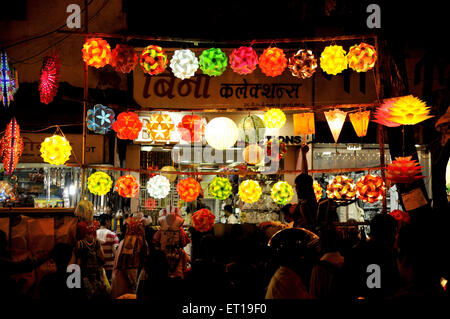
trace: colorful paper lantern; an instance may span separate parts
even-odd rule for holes
[[[174,182],[177,178],[177,174],[164,173],[161,173],[161,175],[167,178],[170,182]],[[165,166],[161,168],[161,171],[164,172],[175,172],[176,170],[176,168],[172,166]]]
[[[421,175],[422,168],[416,160],[412,160],[412,156],[407,156],[405,157],[396,157],[394,161],[388,164],[386,172],[386,178],[392,183],[411,183],[416,180],[423,178],[425,177]]]
[[[40,101],[45,104],[49,104],[53,100],[56,95],[59,83],[58,84],[60,69],[59,55],[55,52],[53,52],[52,55],[48,55],[44,57],[43,62],[40,73],[39,89],[40,95]]]
[[[317,68],[317,60],[311,50],[301,49],[299,51],[289,58],[288,66],[293,76],[297,77],[301,79],[306,79],[312,77]]]
[[[10,75],[12,90],[12,94],[15,94],[17,91],[19,87],[18,72],[13,66],[10,66]]]
[[[251,165],[257,165],[264,161],[264,151],[261,147],[256,144],[250,144],[244,149],[243,153],[243,157],[245,162]]]
[[[171,117],[167,114],[152,114],[149,121],[146,126],[149,133],[150,137],[153,141],[165,142],[170,140],[170,132],[174,129],[174,125]]]
[[[156,175],[148,180],[147,185],[147,190],[150,196],[157,199],[162,199],[164,198],[169,194],[170,190],[170,181],[164,176],[160,175]]]
[[[258,182],[253,180],[245,180],[240,184],[238,192],[240,198],[243,202],[248,203],[252,203],[257,202],[262,194],[262,191],[260,186]]]
[[[215,177],[210,183],[208,187],[208,191],[211,196],[216,199],[220,200],[224,200],[228,198],[231,195],[232,191],[232,186],[228,178],[222,177]]]
[[[131,198],[136,197],[139,193],[139,184],[134,176],[130,175],[122,175],[117,181],[115,187],[115,191],[121,196],[125,198]]]
[[[121,112],[117,117],[116,121],[111,125],[112,129],[116,132],[119,139],[127,139],[134,140],[138,137],[143,125],[138,116],[135,112]]]
[[[390,109],[390,115],[387,119],[393,122],[404,125],[414,125],[434,116],[429,115],[429,109],[431,108],[426,106],[426,103],[415,97],[411,95],[408,96],[400,97],[393,105]]]
[[[236,143],[238,136],[238,129],[234,121],[229,118],[225,117],[219,117],[215,118],[208,123],[205,129],[205,138],[208,144],[213,148],[217,150],[223,150],[227,149],[231,147]]]
[[[293,114],[294,134],[297,135],[302,135],[304,136],[310,134],[315,134],[315,130],[314,113],[310,112],[311,113],[303,113]]]
[[[227,67],[228,59],[225,53],[221,49],[217,48],[209,48],[211,49],[204,50],[201,54],[199,60],[199,65],[204,74],[211,76],[219,76],[223,74]]]
[[[233,50],[230,56],[230,64],[233,71],[241,75],[246,75],[251,73],[255,70],[258,63],[258,57],[254,49],[250,47],[242,46],[237,49]]]
[[[270,47],[265,49],[259,58],[259,66],[261,70],[265,75],[273,77],[277,76],[282,74],[284,70],[287,66],[287,59],[282,49],[274,47]]]
[[[284,125],[286,121],[286,117],[284,113],[281,109],[275,108],[270,108],[264,115],[264,124],[265,124],[267,128],[282,128]]]
[[[4,168],[6,175],[11,176],[15,169],[18,163],[23,151],[23,142],[22,138],[20,134],[20,128],[15,118],[13,117],[7,127],[4,135],[0,141],[0,155],[2,159]]]
[[[88,188],[91,193],[95,195],[102,196],[107,194],[110,190],[112,186],[113,182],[110,176],[107,174],[103,172],[99,171],[94,173],[89,176],[88,181]]]
[[[275,203],[282,205],[288,204],[292,199],[294,195],[294,192],[292,186],[288,183],[284,181],[277,181],[273,186],[271,192],[271,197]]]
[[[387,119],[390,117],[390,110],[393,106],[393,103],[397,101],[399,99],[397,98],[393,98],[391,99],[387,99],[378,107],[377,108],[374,114],[374,119],[373,121],[379,124],[389,127],[396,127],[400,126],[400,124],[393,122]]]
[[[100,104],[96,104],[93,109],[88,109],[86,118],[87,122],[87,128],[99,134],[105,134],[111,130],[112,126],[115,121],[115,112],[110,108],[106,106]]]
[[[144,208],[148,210],[152,210],[156,208],[157,204],[156,200],[153,198],[149,198],[145,201],[144,206]]]
[[[195,115],[184,115],[180,122],[179,122],[177,127],[181,137],[181,140],[192,143],[201,141],[204,134],[206,125],[204,120],[201,116]]]
[[[383,180],[380,176],[374,176],[369,173],[365,176],[361,177],[356,184],[357,197],[364,202],[373,203],[377,201],[382,200],[385,196],[385,186]]]
[[[322,69],[325,73],[335,75],[342,72],[347,68],[347,61],[346,52],[342,46],[335,45],[331,45],[326,47],[322,53],[320,59],[320,65]]]
[[[130,73],[134,69],[137,64],[138,60],[138,56],[136,50],[131,46],[123,44],[117,44],[115,48],[112,51],[110,64],[112,65],[117,72]]]
[[[186,178],[188,179],[181,180],[178,182],[177,187],[177,191],[181,199],[186,202],[190,202],[196,200],[199,195],[201,191],[201,187],[199,183],[193,178]]]
[[[392,211],[388,214],[395,218],[400,225],[400,227],[405,224],[409,224],[411,222],[411,218],[409,214],[409,213],[397,209]]]
[[[361,112],[361,111],[354,113],[349,113],[349,117],[355,131],[358,137],[363,137],[367,135],[367,131],[369,123],[370,115],[370,110],[366,111]]]
[[[2,101],[4,106],[7,108],[14,99],[13,96],[15,87],[13,81],[13,80],[8,62],[7,56],[5,51],[2,51],[0,65],[1,70],[1,74],[0,78],[2,94],[0,96],[1,101]]]
[[[0,181],[0,202],[14,202],[16,199],[16,195],[15,195],[13,187],[6,181]]]
[[[109,63],[111,58],[111,50],[110,46],[107,41],[101,38],[90,38],[86,40],[83,46],[82,53],[83,57],[83,61],[87,63],[87,65],[97,68],[103,67]]]
[[[324,191],[324,190],[321,186],[317,181],[315,181],[313,182],[313,186],[315,197],[317,202],[319,202],[323,195]]]
[[[239,140],[243,140],[247,143],[257,143],[265,137],[265,125],[262,119],[255,115],[248,115],[241,119],[238,124],[239,132]]]
[[[184,49],[182,50],[175,50],[175,51],[170,61],[170,66],[175,77],[179,78],[183,80],[192,77],[198,69],[199,65],[198,59],[195,55],[195,53],[188,49]]]
[[[266,153],[269,158],[273,161],[279,161],[283,158],[284,158],[287,153],[287,150],[286,143],[278,139],[270,139],[267,143]]]
[[[193,226],[197,231],[201,232],[205,232],[209,231],[213,228],[215,221],[215,216],[210,210],[206,209],[200,209],[193,214],[192,219]]]
[[[345,176],[339,175],[334,178],[327,186],[327,196],[332,199],[341,200],[350,200],[355,198],[356,192],[356,187],[352,179]]]
[[[168,62],[167,57],[163,49],[159,46],[153,45],[148,45],[142,52],[140,56],[140,65],[143,71],[148,74],[152,75],[156,75],[162,73],[165,69]]]
[[[331,110],[327,112],[324,112],[326,119],[332,133],[332,134],[336,144],[337,143],[340,133],[344,124],[347,113],[342,111],[338,109],[334,109],[336,110]]]
[[[377,59],[377,54],[375,48],[371,45],[365,43],[361,43],[361,44],[350,47],[347,57],[348,66],[352,69],[358,72],[366,72],[369,70],[373,69],[374,66]]]
[[[41,144],[40,150],[41,156],[45,162],[55,165],[61,165],[68,161],[71,155],[72,148],[70,144],[65,137],[58,135],[54,135],[46,138]]]

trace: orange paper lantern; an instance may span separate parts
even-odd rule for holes
[[[375,176],[370,174],[362,177],[357,181],[356,186],[357,194],[358,198],[364,202],[373,203],[383,199],[385,195],[385,186],[383,180],[380,176]]]
[[[117,120],[113,123],[112,128],[117,134],[118,139],[128,139],[133,140],[137,138],[141,130],[143,125],[139,118],[137,114],[133,112],[123,112],[118,115]]]
[[[201,187],[199,183],[193,178],[188,178],[178,182],[177,187],[177,191],[179,195],[180,199],[181,199],[186,202],[190,202],[196,200],[199,195],[201,191]]]
[[[135,197],[138,195],[139,191],[139,184],[134,176],[130,175],[124,175],[119,178],[116,183],[115,187],[115,191],[117,191],[119,195],[126,198],[130,198]]]
[[[327,186],[327,196],[332,199],[341,200],[349,200],[354,198],[356,194],[356,188],[354,182],[353,184],[353,179],[341,175],[335,177]]]
[[[213,228],[215,221],[215,216],[210,210],[206,209],[199,209],[201,210],[195,212],[192,217],[193,226],[197,231],[201,232],[205,232],[209,231]]]
[[[160,141],[165,142],[170,140],[170,132],[174,129],[174,125],[171,118],[169,114],[152,114],[149,123],[147,123],[147,128],[149,132],[150,136],[153,141]]]
[[[366,72],[374,67],[375,63],[377,59],[377,54],[374,46],[364,43],[360,43],[359,45],[355,45],[350,48],[347,56],[348,66],[352,69],[358,72]]]
[[[422,168],[416,160],[412,160],[412,156],[405,157],[396,157],[394,161],[388,165],[386,172],[386,178],[392,183],[411,183],[416,180],[423,178],[422,174],[421,176]]]
[[[293,114],[294,132],[296,135],[300,135],[315,134],[315,130],[314,113],[310,112],[312,113],[305,113]]]
[[[282,49],[274,47],[270,47],[265,49],[259,58],[259,65],[262,72],[268,76],[274,77],[282,74],[284,70],[287,66],[287,59]]]
[[[83,46],[82,52],[83,56],[83,61],[85,62],[90,66],[98,68],[102,67],[109,63],[111,58],[111,49],[108,43],[104,39],[100,38],[91,38],[87,39]]]
[[[345,121],[346,115],[347,113],[342,111],[338,109],[334,109],[336,110],[331,110],[327,112],[324,112],[326,119],[332,133],[332,134],[336,144],[337,142],[344,123]]]
[[[206,127],[205,120],[201,116],[195,115],[185,115],[179,123],[177,127],[183,141],[194,143],[192,142],[200,142],[204,134],[205,128]]]
[[[256,165],[260,163],[264,160],[264,151],[261,147],[256,144],[250,144],[244,149],[243,153],[243,157],[245,162],[251,165]]]
[[[363,137],[367,135],[367,131],[370,117],[370,111],[362,111],[364,112],[359,111],[359,112],[349,114],[349,117],[355,131],[358,137]]]

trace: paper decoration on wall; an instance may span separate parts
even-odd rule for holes
[[[406,125],[414,125],[434,116],[429,115],[429,109],[431,108],[426,106],[426,103],[415,97],[410,95],[398,98],[390,109],[390,115],[387,119],[396,123]]]
[[[161,173],[161,175],[167,178],[170,182],[174,182],[177,178],[177,174],[164,173]],[[161,171],[164,172],[174,172],[176,171],[175,167],[171,166],[165,166],[161,168]]]
[[[257,165],[263,162],[265,157],[264,152],[264,151],[261,147],[256,144],[251,144],[246,147],[245,148],[243,152],[243,158],[246,163],[252,165]]]
[[[229,118],[225,117],[218,117],[211,120],[207,125],[205,129],[205,138],[208,144],[213,148],[217,150],[223,150],[227,149],[231,147],[236,143],[238,136],[238,129],[234,121]]]
[[[320,59],[320,65],[323,71],[328,74],[336,75],[347,69],[347,61],[346,52],[342,46],[335,45],[331,45],[326,47],[322,53]]]
[[[206,209],[200,209],[193,214],[192,218],[193,226],[197,231],[202,232],[206,232],[211,231],[213,227],[215,222],[215,216],[210,210]]]
[[[254,49],[250,47],[242,46],[237,49],[233,50],[230,56],[230,64],[233,71],[241,75],[246,75],[251,73],[255,70],[258,63],[258,57]]]
[[[355,198],[356,192],[356,187],[352,179],[345,176],[339,175],[334,178],[327,186],[327,196],[332,199],[339,200],[350,200]]]
[[[164,51],[160,46],[152,45],[148,45],[142,52],[139,59],[142,70],[146,73],[152,75],[156,75],[162,73],[165,69],[168,63],[167,56]]]
[[[118,139],[127,139],[134,140],[138,137],[143,125],[139,118],[137,114],[133,112],[121,112],[117,117],[116,121],[113,123],[112,128],[117,134]]]
[[[271,192],[271,197],[275,203],[282,205],[288,204],[292,199],[294,194],[293,189],[291,185],[284,181],[277,181],[273,186]]]
[[[152,114],[149,121],[146,126],[151,139],[158,142],[165,142],[170,140],[170,132],[174,129],[174,125],[171,117],[167,114]]]
[[[310,112],[308,113],[303,113],[293,114],[294,134],[297,135],[302,135],[304,136],[310,134],[315,134],[315,128],[314,113]]]
[[[138,62],[138,58],[136,50],[131,46],[123,44],[117,44],[115,48],[112,51],[110,64],[112,65],[117,72],[126,73],[130,73],[134,69]]]
[[[273,77],[277,76],[282,74],[287,65],[287,59],[282,49],[274,47],[270,47],[265,49],[259,58],[259,66],[261,70],[265,75]]]
[[[385,186],[383,180],[380,176],[375,176],[369,173],[365,176],[361,177],[356,183],[357,197],[364,202],[373,203],[377,201],[382,200],[385,196]]]
[[[367,131],[369,123],[370,115],[370,110],[366,111],[361,112],[361,111],[353,113],[349,113],[349,117],[355,131],[358,137],[363,137],[367,135]]]
[[[59,59],[59,55],[54,51],[51,55],[46,55],[43,60],[43,64],[41,68],[40,75],[39,87],[40,97],[40,101],[45,104],[49,104],[53,100],[56,95],[59,83],[60,64]]]
[[[90,38],[86,40],[83,46],[82,53],[83,57],[83,61],[87,63],[87,65],[97,68],[103,67],[110,62],[111,56],[111,50],[110,46],[107,41],[101,38]]]
[[[313,186],[315,197],[317,202],[319,202],[321,198],[322,198],[324,193],[324,189],[321,186],[317,181],[315,181],[313,182]]]
[[[138,196],[139,192],[139,184],[134,176],[130,175],[122,175],[117,181],[115,187],[115,191],[121,196],[125,198],[132,198]]]
[[[360,72],[366,72],[369,70],[373,69],[374,66],[377,59],[377,52],[373,46],[365,43],[361,43],[358,45],[353,45],[349,50],[347,57],[348,66],[355,71]]]
[[[182,50],[175,50],[175,51],[170,61],[170,66],[175,77],[179,78],[183,80],[192,77],[199,68],[199,64],[198,59],[195,55],[195,53],[188,49],[184,49]]]
[[[148,180],[147,185],[147,190],[150,196],[157,199],[162,199],[164,198],[169,194],[170,190],[170,181],[164,176],[160,175],[156,175]]]
[[[275,108],[270,108],[264,115],[264,124],[265,124],[267,128],[282,128],[286,122],[286,117],[284,113],[281,109]]]
[[[387,119],[390,117],[390,110],[392,107],[394,102],[395,102],[399,99],[397,98],[393,98],[391,99],[387,99],[378,107],[377,108],[374,114],[374,119],[373,121],[379,124],[383,125],[387,127],[396,127],[400,126],[400,124],[393,122]]]
[[[201,187],[199,183],[193,178],[186,178],[188,179],[181,180],[178,182],[177,187],[177,191],[181,199],[186,202],[190,202],[196,200],[199,195],[201,191]]]
[[[332,110],[325,112],[324,112],[326,119],[332,133],[332,134],[336,144],[337,143],[340,133],[344,124],[347,113],[342,111],[338,109],[334,109],[336,110]]]
[[[2,93],[0,97],[2,102],[3,102],[3,105],[7,108],[14,99],[13,97],[14,91],[14,85],[10,69],[8,62],[7,56],[5,51],[2,51],[1,58],[1,63],[0,67],[1,69],[1,79],[0,77],[1,87]]]
[[[287,153],[287,149],[286,144],[285,142],[279,139],[270,139],[267,143],[266,153],[269,158],[273,161],[279,161],[283,158],[284,158]]]
[[[199,66],[203,73],[212,76],[219,76],[223,74],[227,67],[228,59],[225,53],[221,49],[217,48],[209,48],[211,49],[204,50],[201,54],[199,58]]]
[[[388,164],[386,172],[386,178],[392,183],[411,183],[416,180],[423,178],[425,177],[421,175],[422,168],[416,160],[412,160],[412,156],[407,156],[405,157],[396,157],[394,161]]]
[[[180,122],[178,123],[177,127],[181,137],[181,140],[192,143],[201,141],[205,131],[206,123],[205,119],[200,116],[196,115],[184,115]]]
[[[2,138],[0,141],[0,155],[2,159],[3,165],[6,175],[11,176],[15,169],[18,163],[23,151],[23,147],[24,147],[22,138],[20,134],[20,128],[15,118],[13,117],[8,125]]]
[[[253,180],[245,180],[240,184],[238,193],[241,200],[242,201],[246,203],[253,203],[258,201],[262,193],[261,187],[260,186],[258,182]]]
[[[103,172],[99,171],[90,175],[88,179],[88,188],[91,193],[95,195],[102,196],[107,194],[111,189],[113,182],[110,176]]]
[[[0,202],[14,202],[16,199],[16,195],[12,186],[6,181],[0,181]]]
[[[96,104],[92,109],[88,109],[86,119],[87,117],[87,125],[88,129],[93,131],[99,134],[105,134],[111,130],[112,125],[115,121],[114,116],[115,118],[115,112],[110,108],[106,106],[100,104]]]
[[[72,148],[70,144],[65,137],[58,135],[54,135],[46,138],[41,144],[40,150],[41,156],[45,162],[55,165],[61,165],[68,161],[71,155]]]
[[[301,79],[305,79],[309,78],[313,75],[316,70],[317,66],[317,60],[311,50],[301,49],[299,51],[289,58],[288,66],[293,76],[297,77]]]
[[[220,200],[224,200],[228,198],[231,195],[232,191],[232,186],[228,178],[222,177],[215,177],[211,182],[208,187],[208,191],[211,196],[216,199]]]
[[[238,124],[239,132],[239,139],[251,144],[253,143],[257,143],[265,137],[265,125],[262,119],[256,115],[249,115],[244,117],[240,120]]]

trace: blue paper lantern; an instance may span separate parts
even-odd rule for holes
[[[111,130],[111,126],[115,121],[115,115],[114,111],[110,108],[100,104],[98,104],[93,107],[95,108],[87,110],[87,127],[96,133],[101,134],[105,134]]]
[[[16,85],[12,79],[11,72],[9,68],[7,56],[5,51],[2,51],[1,55],[0,66],[1,71],[0,78],[2,94],[1,94],[0,98],[6,108],[10,105],[11,101],[13,101],[13,93],[14,95]]]

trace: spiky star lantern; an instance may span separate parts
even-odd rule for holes
[[[102,196],[107,194],[110,190],[112,186],[113,182],[110,176],[107,174],[103,172],[99,171],[94,173],[89,176],[88,181],[88,188],[91,193],[95,195]]]
[[[256,144],[250,144],[244,149],[243,153],[243,157],[245,162],[251,165],[256,165],[261,163],[264,159],[264,151],[261,147]]]
[[[331,45],[326,47],[322,53],[320,59],[320,65],[323,71],[328,74],[336,75],[342,72],[347,68],[347,61],[346,52],[342,46],[335,45]]]
[[[110,46],[107,41],[101,38],[90,38],[86,40],[83,46],[82,52],[83,56],[83,61],[87,63],[90,66],[97,68],[103,67],[109,63],[111,58],[111,50]]]
[[[170,140],[170,132],[174,130],[174,125],[171,117],[167,114],[152,114],[149,123],[147,123],[147,129],[149,133],[150,137],[153,141],[165,142]]]
[[[200,209],[193,214],[192,219],[193,226],[197,231],[201,232],[205,232],[209,231],[213,228],[215,221],[215,216],[210,210],[206,209]]]
[[[271,197],[276,204],[284,205],[288,203],[292,200],[294,194],[293,189],[291,185],[284,181],[279,181],[273,185],[271,192]]]
[[[270,139],[267,143],[266,153],[269,158],[273,161],[279,161],[283,158],[284,158],[287,153],[287,148],[286,143],[279,139]]]
[[[255,115],[244,116],[238,123],[239,133],[239,140],[243,140],[247,143],[257,143],[264,138],[265,134],[265,125],[262,119]]]
[[[150,196],[157,199],[162,199],[166,197],[169,193],[170,191],[170,181],[165,177],[161,175],[156,175],[148,180],[147,185],[147,190]]]
[[[178,123],[177,127],[180,134],[182,140],[188,142],[192,143],[201,141],[204,134],[206,125],[204,120],[201,116],[195,115],[184,115],[180,122]]]
[[[20,135],[20,128],[15,118],[12,118],[6,129],[5,133],[0,142],[0,155],[2,159],[6,175],[11,176],[15,169],[18,163],[23,151],[23,141]]]
[[[424,177],[421,173],[423,167],[419,165],[419,164],[416,160],[412,160],[412,156],[408,156],[404,157],[396,157],[394,161],[388,164],[386,172],[386,178],[392,183],[411,183],[416,180],[420,179]]]
[[[40,75],[39,87],[40,97],[40,101],[45,104],[49,104],[53,100],[56,95],[59,83],[58,84],[60,68],[59,56],[55,51],[51,55],[44,56],[43,64],[41,68]]]
[[[366,111],[361,112],[361,111],[353,113],[349,113],[349,117],[353,127],[358,137],[363,137],[367,135],[367,131],[369,123],[370,115],[370,110]]]
[[[383,180],[380,176],[375,176],[369,173],[365,176],[361,177],[356,183],[357,197],[364,202],[373,203],[377,201],[382,200],[385,196],[385,186]]]
[[[139,59],[142,70],[146,73],[152,75],[156,75],[162,73],[165,69],[168,62],[167,57],[163,49],[159,46],[153,45],[148,45],[142,52]]]
[[[262,190],[258,182],[253,180],[245,180],[240,184],[238,193],[241,200],[246,203],[252,203],[257,202],[262,194]]]
[[[117,181],[115,187],[115,191],[121,196],[125,198],[131,198],[136,197],[139,193],[139,184],[134,176],[130,175],[122,175]]]
[[[201,187],[199,183],[193,178],[186,178],[188,179],[181,180],[178,182],[177,187],[177,191],[181,199],[186,202],[190,202],[196,200],[199,195],[201,191]]]
[[[305,79],[309,78],[313,75],[317,68],[317,60],[311,50],[301,49],[299,51],[289,58],[288,66],[293,76],[297,77],[301,79]]]
[[[113,123],[112,128],[117,134],[118,139],[129,139],[133,140],[137,138],[141,130],[143,125],[138,116],[135,112],[121,112],[117,117],[116,121]]]
[[[356,187],[352,179],[345,176],[339,175],[334,178],[327,186],[327,196],[332,199],[341,200],[347,200],[354,199],[356,194]]]
[[[184,49],[182,50],[175,50],[175,51],[170,61],[170,66],[175,77],[179,78],[183,80],[192,77],[199,68],[199,64],[198,59],[195,55],[195,53],[188,49]]]
[[[366,72],[369,70],[373,69],[374,66],[377,59],[377,54],[375,48],[371,45],[365,43],[361,43],[361,44],[350,47],[347,57],[348,66],[355,71],[360,72]]]
[[[9,66],[7,56],[5,51],[2,51],[0,63],[1,74],[0,75],[0,81],[2,93],[0,96],[0,98],[6,108],[7,108],[14,99],[13,96],[15,87],[14,83]]]
[[[225,53],[221,49],[217,48],[209,48],[211,49],[204,50],[201,54],[199,58],[199,65],[204,74],[211,76],[219,76],[223,74],[227,67],[228,59]]]
[[[123,44],[117,44],[115,48],[112,51],[110,64],[112,65],[117,72],[130,73],[134,69],[137,64],[138,60],[138,56],[136,50],[131,46]]]
[[[46,138],[41,144],[40,150],[41,156],[45,162],[55,165],[61,165],[68,161],[71,155],[72,148],[69,142],[65,137],[58,135],[54,135]]]
[[[228,178],[222,177],[215,177],[211,182],[208,187],[208,191],[210,195],[219,200],[224,200],[228,198],[231,195],[232,191],[232,186]]]
[[[397,101],[399,99],[397,98],[390,98],[392,99],[387,99],[378,107],[377,108],[374,114],[374,118],[373,121],[379,124],[383,125],[387,127],[397,127],[402,125],[389,120],[388,119],[390,116],[390,110],[393,106],[393,103]]]
[[[317,202],[319,202],[323,195],[324,191],[320,184],[316,181],[313,182],[313,186],[315,197]]]
[[[93,109],[89,109],[86,116],[87,124],[88,129],[93,131],[99,134],[105,134],[111,130],[112,125],[115,121],[114,116],[115,118],[115,112],[110,108],[100,104],[96,104]]]
[[[267,128],[282,128],[286,122],[286,117],[284,113],[281,109],[275,108],[273,108],[264,113],[264,124],[265,124]]]
[[[401,97],[395,102],[393,104],[392,108],[390,108],[390,115],[387,119],[396,123],[406,125],[414,125],[432,117],[429,113],[430,107],[426,107],[426,103],[415,97],[411,95]]]
[[[287,59],[283,50],[279,48],[274,47],[270,47],[265,49],[259,58],[259,66],[261,70],[265,75],[273,77],[281,75],[285,69],[287,65]]]
[[[233,71],[241,75],[246,75],[251,73],[255,70],[258,63],[258,57],[254,49],[250,47],[242,46],[237,49],[233,50],[230,56],[230,64]]]

